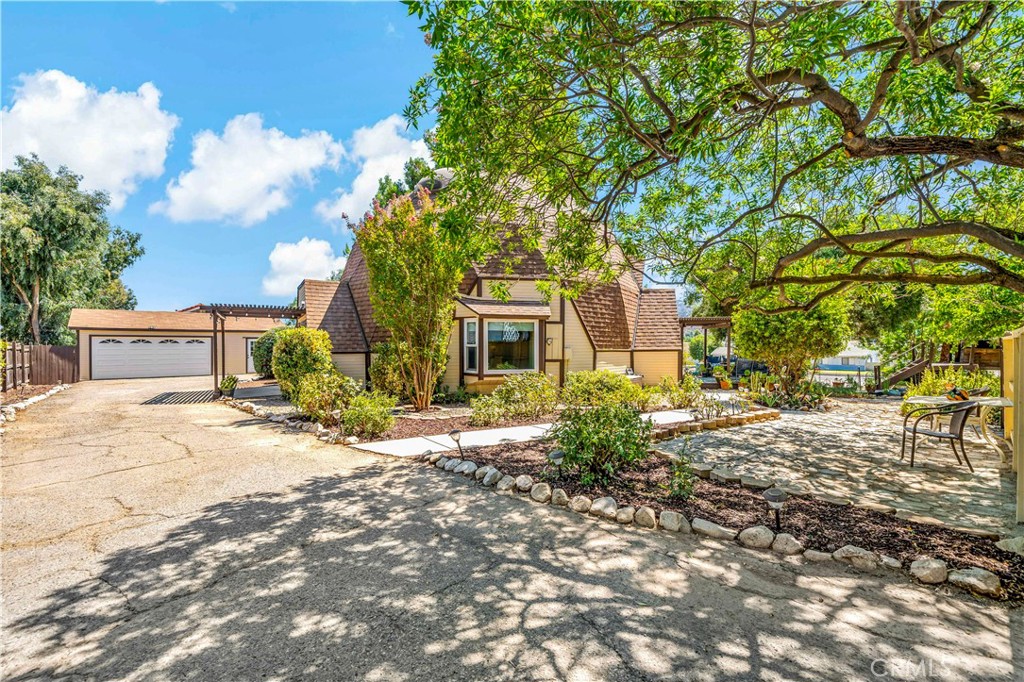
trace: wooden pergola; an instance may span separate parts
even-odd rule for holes
[[[239,304],[211,304],[195,306],[189,310],[204,312],[211,314],[213,329],[213,369],[214,393],[220,394],[220,382],[224,375],[224,368],[226,364],[225,321],[227,317],[250,317],[267,318],[280,320],[285,319],[298,320],[305,312],[304,308],[284,306]],[[218,344],[218,324],[219,323],[220,341]]]
[[[731,316],[708,316],[706,317],[679,317],[681,343],[685,351],[685,332],[687,327],[694,327],[703,329],[704,349],[704,362],[705,372],[709,371],[709,362],[710,350],[708,346],[708,329],[726,329],[726,345],[727,349],[726,360],[726,368],[729,369],[731,356]],[[686,353],[683,352],[680,370],[681,377],[686,369],[685,357]]]

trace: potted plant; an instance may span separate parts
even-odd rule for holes
[[[223,378],[219,386],[222,394],[229,397],[232,397],[238,382],[236,375],[228,375]]]
[[[713,370],[712,375],[718,382],[720,388],[724,389],[731,388],[731,384],[726,369],[723,365],[716,365]]]

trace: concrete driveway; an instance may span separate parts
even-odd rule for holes
[[[928,679],[1020,680],[1024,675],[1024,621],[1021,611],[913,585],[901,576],[864,576],[833,565],[804,566],[729,545],[596,523],[568,512],[495,495],[432,469],[318,442],[217,404],[144,404],[159,393],[207,389],[207,379],[163,379],[82,383],[31,408],[7,429],[3,450],[3,621],[4,679],[271,679],[416,680],[420,679],[727,680]]]

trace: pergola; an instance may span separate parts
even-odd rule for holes
[[[211,315],[213,327],[213,364],[214,392],[220,394],[220,383],[226,362],[225,327],[225,318],[230,317],[254,317],[275,319],[279,320],[286,319],[297,320],[305,313],[305,309],[288,306],[256,305],[243,304],[211,304],[195,306],[191,309],[200,312],[205,312]],[[220,341],[218,345],[218,323],[219,321]]]
[[[704,361],[705,373],[709,368],[708,360],[710,353],[708,346],[708,329],[726,329],[726,341],[727,351],[725,363],[729,370],[731,354],[731,316],[708,316],[706,317],[679,317],[680,331],[680,336],[683,348],[685,349],[685,331],[687,327],[694,327],[703,329],[704,347]],[[683,353],[683,360],[680,375],[685,371],[685,353]]]

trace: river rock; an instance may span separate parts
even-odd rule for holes
[[[739,533],[738,538],[739,542],[747,547],[760,549],[764,549],[770,547],[775,538],[775,533],[765,526],[760,525],[744,529]]]
[[[484,486],[492,486],[494,485],[503,478],[503,474],[499,470],[492,468],[483,478],[481,481]]]
[[[881,564],[879,556],[875,553],[865,549],[852,545],[847,545],[833,552],[833,557],[835,560],[847,563],[861,570],[869,571],[877,569]]]
[[[640,506],[634,517],[634,523],[640,527],[649,528],[655,528],[657,525],[657,519],[654,511],[652,508],[645,506]]]
[[[634,507],[630,506],[625,506],[616,510],[615,519],[619,524],[628,524],[633,522],[636,511]]]
[[[519,492],[529,492],[533,486],[534,483],[532,478],[527,475],[520,475],[515,479],[516,487]]]
[[[786,533],[779,533],[775,538],[772,544],[772,550],[779,554],[790,555],[802,554],[805,551],[803,546],[793,535]]]
[[[912,562],[909,569],[912,576],[923,583],[930,584],[938,584],[946,581],[948,574],[948,570],[946,562],[940,559],[930,558],[916,560]]]
[[[546,503],[551,499],[551,488],[549,484],[545,483],[537,483],[532,486],[530,490],[530,496],[535,502]]]
[[[733,530],[703,519],[695,518],[691,524],[693,531],[699,534],[718,539],[729,540],[735,539],[737,535],[737,531]]]
[[[603,497],[593,501],[589,509],[589,513],[603,519],[616,520],[617,505],[613,497]]]
[[[587,496],[573,496],[569,502],[569,508],[578,513],[587,513],[591,510],[592,502]]]
[[[564,489],[557,488],[553,490],[551,494],[551,505],[566,507],[569,503],[569,498]]]
[[[952,584],[975,593],[991,597],[999,597],[1003,593],[999,577],[995,574],[982,568],[972,567],[973,568],[955,570],[948,573],[948,581]]]
[[[665,510],[660,513],[659,518],[660,525],[663,529],[674,532],[691,533],[691,528],[689,522],[681,513]]]

